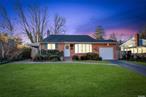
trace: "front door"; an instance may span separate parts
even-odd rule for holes
[[[65,44],[64,49],[64,57],[70,57],[70,44]]]

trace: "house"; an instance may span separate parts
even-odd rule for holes
[[[99,53],[99,56],[102,57],[103,60],[114,60],[118,59],[117,56],[117,43],[115,41],[111,40],[97,40],[87,35],[51,35],[49,36],[42,41],[44,42],[40,42],[39,49],[49,50],[53,50],[58,49],[56,50],[63,51],[64,53],[64,57],[68,57],[72,58],[72,56],[76,55],[80,55],[91,52],[98,53]]]
[[[139,34],[135,34],[134,36],[127,41],[125,42],[121,45],[120,44],[121,51],[131,51],[132,54],[142,54],[146,53],[146,39],[140,39]]]

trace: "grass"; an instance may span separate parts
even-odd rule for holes
[[[118,66],[111,65],[107,65],[102,63],[97,65],[87,64],[40,64],[12,64],[0,65],[0,97],[138,97],[138,95],[145,95],[146,97],[146,77],[143,76]]]

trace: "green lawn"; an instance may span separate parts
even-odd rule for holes
[[[97,65],[81,64],[22,64],[24,65],[18,64],[12,64],[0,65],[0,97],[138,97],[138,95],[145,95],[146,97],[146,77],[143,76],[136,73],[120,67],[119,66],[109,65],[104,65],[108,63],[104,64],[102,63]]]

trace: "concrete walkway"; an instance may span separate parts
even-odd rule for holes
[[[103,65],[111,65],[118,66],[116,64],[112,64],[107,62],[101,61],[85,61],[87,62],[83,61],[59,61],[55,62],[45,61],[42,62],[38,61],[40,62],[36,62],[29,60],[23,60],[25,61],[20,61],[9,63],[10,64],[90,64]]]
[[[125,61],[109,61],[113,64],[116,64],[129,69],[138,73],[142,75],[146,76],[146,66],[141,65],[129,62]]]

